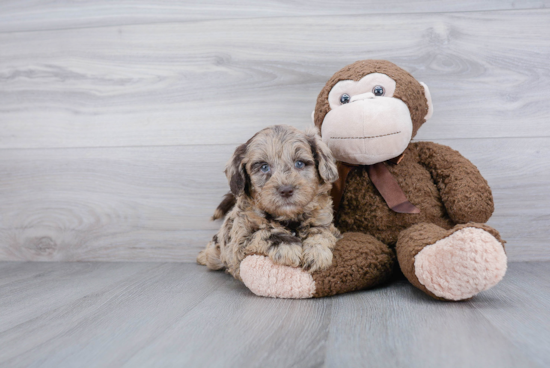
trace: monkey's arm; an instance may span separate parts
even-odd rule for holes
[[[490,187],[477,168],[457,151],[446,146],[430,142],[419,142],[417,145],[420,163],[428,169],[440,193],[443,202],[451,219],[457,223],[477,222],[484,223],[490,218],[494,210],[493,196]]]

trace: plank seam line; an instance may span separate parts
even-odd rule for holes
[[[121,149],[144,148],[159,148],[182,147],[201,147],[222,146],[235,147],[243,143],[241,142],[237,142],[233,143],[226,143],[186,144],[151,145],[134,145],[112,146],[87,146],[47,147],[6,147],[0,148],[0,151],[21,151],[44,150],[60,150],[83,149]],[[550,136],[529,136],[507,137],[467,137],[445,138],[434,138],[412,139],[411,142],[422,142],[445,141],[476,140],[503,140],[507,139],[511,140],[520,139],[548,139]],[[243,138],[243,142],[247,139]]]
[[[481,10],[459,11],[422,12],[383,13],[344,14],[333,15],[327,14],[298,15],[294,16],[278,16],[230,18],[217,18],[197,20],[191,20],[159,22],[130,23],[115,25],[103,25],[84,27],[73,27],[59,28],[12,31],[0,31],[0,34],[21,33],[48,32],[64,31],[82,29],[116,28],[121,27],[146,25],[167,24],[194,24],[206,22],[217,22],[247,20],[252,20],[256,19],[260,20],[288,18],[288,19],[301,18],[319,18],[328,17],[332,18],[339,17],[358,17],[381,16],[392,16],[413,15],[424,16],[432,14],[459,14],[501,12],[531,12],[550,11],[550,8],[543,7],[541,8],[531,7],[533,8],[509,9],[491,9]],[[3,20],[0,17],[0,22]]]

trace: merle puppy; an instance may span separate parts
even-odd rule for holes
[[[231,190],[214,215],[214,219],[227,215],[219,231],[199,254],[197,262],[214,270],[225,269],[236,278],[240,280],[239,267],[242,260],[248,255],[256,254],[266,256],[278,264],[303,268],[311,272],[329,267],[332,262],[332,250],[341,233],[333,226],[332,200],[329,194],[332,184],[338,177],[338,172],[331,152],[318,136],[316,128],[311,128],[303,132],[290,126],[279,125],[265,128],[236,149],[225,170]]]

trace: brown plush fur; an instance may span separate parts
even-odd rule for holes
[[[324,297],[367,288],[378,285],[388,280],[391,276],[394,270],[396,263],[396,257],[394,252],[385,244],[370,235],[359,233],[348,232],[344,234],[342,239],[338,241],[337,245],[334,251],[333,263],[331,267],[325,270],[317,271],[312,274],[316,289],[314,297]]]
[[[410,202],[421,210],[418,214],[397,213],[391,210],[369,178],[365,166],[357,166],[348,175],[336,220],[336,225],[340,231],[354,233],[344,233],[344,238],[336,244],[333,267],[312,274],[318,288],[315,296],[324,296],[376,285],[389,278],[394,268],[395,257],[391,255],[397,246],[398,262],[406,277],[417,287],[434,296],[419,283],[414,272],[414,257],[426,246],[434,243],[465,227],[477,227],[489,232],[504,244],[497,231],[484,224],[492,215],[494,208],[492,194],[487,182],[475,166],[458,152],[446,146],[428,142],[409,143],[400,164],[385,163]],[[409,108],[413,125],[413,138],[424,121],[429,107],[422,86],[408,73],[390,62],[379,60],[366,60],[354,63],[335,73],[319,94],[314,115],[316,127],[321,127],[325,116],[330,110],[327,96],[334,85],[341,80],[359,80],[369,73],[384,73],[397,82],[394,97],[402,100]],[[356,232],[363,233],[362,238]]]
[[[254,254],[266,255],[276,263],[296,267],[300,266],[311,272],[329,267],[332,262],[332,250],[340,234],[333,225],[332,202],[329,193],[332,182],[337,179],[337,170],[331,153],[313,128],[305,133],[289,126],[273,126],[260,131],[246,143],[238,147],[225,169],[233,196],[227,196],[218,209],[214,217],[218,216],[232,206],[233,198],[237,200],[227,215],[219,232],[199,255],[196,261],[213,269],[226,268],[235,278],[240,279],[239,270],[240,263],[247,255]],[[291,197],[284,197],[280,191],[285,186],[294,188]],[[305,164],[302,169],[295,166],[296,161],[301,161]],[[268,165],[269,172],[262,171],[263,165]]]
[[[402,161],[397,165],[387,164],[389,170],[396,179],[410,202],[420,209],[420,214],[408,214],[396,213],[389,208],[368,177],[365,167],[358,167],[349,173],[337,220],[337,227],[342,231],[358,231],[370,234],[386,244],[394,246],[401,231],[419,223],[431,223],[448,230],[458,223],[475,222],[486,222],[490,217],[494,209],[491,191],[486,180],[482,177],[477,168],[457,152],[446,146],[430,142],[410,143]]]

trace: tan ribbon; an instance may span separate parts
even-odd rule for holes
[[[366,169],[370,179],[373,184],[382,196],[390,209],[398,213],[420,213],[419,209],[409,202],[403,191],[400,187],[397,181],[392,175],[383,161],[372,165],[366,165]],[[337,181],[333,183],[331,194],[333,201],[333,206],[335,214],[337,213],[339,208],[348,175],[351,171],[360,166],[347,164],[342,162],[337,162],[339,177]],[[399,164],[403,158],[403,154],[388,161],[394,164]]]

